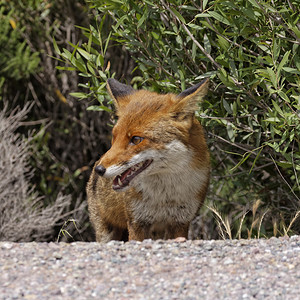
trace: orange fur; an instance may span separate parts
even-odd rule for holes
[[[187,237],[189,225],[203,203],[206,194],[210,172],[209,155],[202,128],[194,115],[198,103],[206,94],[208,87],[208,81],[186,91],[179,95],[171,94],[162,95],[144,90],[135,91],[131,87],[123,85],[112,79],[108,83],[108,89],[114,101],[119,119],[113,130],[112,147],[96,163],[87,186],[87,191],[90,217],[96,232],[96,241],[105,242],[113,239],[122,240],[142,240],[146,238],[159,239],[169,239],[181,236]]]

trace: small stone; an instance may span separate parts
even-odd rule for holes
[[[256,254],[260,253],[260,249],[258,248],[254,248],[253,250],[252,248],[252,253],[255,254]]]
[[[213,249],[212,245],[205,245],[203,248],[207,251],[212,251]]]
[[[5,249],[9,249],[8,250],[12,248],[13,247],[13,243],[7,242],[3,242],[5,243],[1,243],[1,248]]]
[[[52,256],[56,259],[59,260],[63,258],[63,256],[58,252],[54,252]]]
[[[180,243],[186,242],[187,241],[185,237],[178,237],[173,241]]]
[[[148,243],[150,244],[146,244],[142,246],[146,249],[151,249],[152,248],[152,244]]]
[[[224,261],[224,265],[226,265],[233,264],[233,260],[230,258],[226,258]]]

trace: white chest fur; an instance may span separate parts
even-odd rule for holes
[[[135,189],[142,193],[142,200],[133,201],[131,207],[134,218],[139,221],[152,223],[156,222],[163,223],[186,223],[191,221],[194,217],[200,205],[199,192],[203,187],[207,180],[209,170],[196,168],[192,164],[192,159],[195,153],[179,141],[175,140],[168,145],[164,150],[159,151],[157,161],[154,156],[153,165],[150,172],[148,172],[136,180],[134,184]]]

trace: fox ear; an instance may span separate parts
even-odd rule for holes
[[[122,106],[126,106],[129,102],[129,98],[127,96],[132,94],[136,91],[130,86],[125,84],[123,84],[114,79],[111,78],[107,80],[107,87],[108,91],[112,98],[117,109],[118,111]]]
[[[203,97],[207,94],[209,83],[209,81],[210,80],[206,79],[200,82],[200,83],[193,86],[180,93],[177,97],[177,101],[175,105],[175,111],[178,113],[185,115],[190,114],[194,114],[194,113],[197,109],[197,103],[201,101]]]

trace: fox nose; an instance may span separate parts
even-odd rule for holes
[[[100,165],[96,167],[95,166],[95,171],[98,175],[103,176],[105,174],[106,170],[106,168],[104,166]]]

